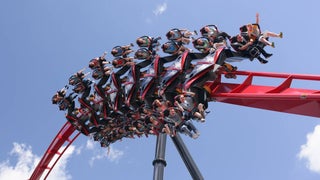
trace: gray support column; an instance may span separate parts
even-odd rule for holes
[[[186,166],[189,171],[190,175],[192,176],[193,180],[202,180],[204,179],[196,164],[190,154],[181,137],[180,137],[179,133],[175,133],[177,134],[173,137],[171,137],[180,155]]]
[[[152,163],[154,167],[154,169],[153,180],[163,180],[164,170],[164,169],[166,165],[165,157],[166,141],[167,135],[164,133],[160,133],[157,137],[156,145],[155,158]]]

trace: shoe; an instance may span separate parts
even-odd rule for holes
[[[194,31],[195,35],[198,35],[197,31],[195,29]]]
[[[281,38],[283,38],[283,33],[281,31],[279,34],[280,39]]]
[[[274,54],[270,54],[268,53],[263,56],[267,59],[273,55]]]
[[[269,62],[268,61],[263,59],[259,59],[259,60],[261,64],[265,64]]]
[[[237,71],[237,66],[232,66],[232,71]]]
[[[271,47],[275,48],[275,43],[273,41],[271,44]]]
[[[203,119],[202,117],[200,120],[201,123],[204,123],[205,121],[204,117]]]
[[[192,137],[193,139],[197,139],[198,137],[198,135],[197,134],[193,134]]]

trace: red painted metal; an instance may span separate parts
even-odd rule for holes
[[[67,149],[79,135],[81,133],[77,132],[75,136],[71,137],[73,133],[74,134],[75,130],[74,126],[68,122],[64,124],[64,125],[53,140],[45,153],[37,166],[34,171],[30,178],[30,180],[39,180],[42,176],[44,174],[45,170],[48,170],[45,175],[43,179],[46,179],[49,174],[54,167],[57,162]],[[54,162],[50,168],[49,165],[50,162]],[[53,159],[55,155],[59,156],[54,160]],[[66,145],[63,147],[61,146]]]
[[[287,74],[277,73],[250,72],[242,71],[238,71],[234,73],[238,76],[245,76],[244,82],[236,83],[221,82],[223,81],[220,75],[215,81],[207,82],[206,87],[210,91],[211,100],[250,107],[258,108],[282,112],[316,117],[320,117],[320,89],[315,90],[296,88],[292,87],[292,82],[295,80],[302,80],[309,84],[316,83],[310,81],[316,81],[320,83],[320,75]],[[253,79],[257,77],[270,78],[279,78],[283,80],[279,85],[275,86],[254,84]]]
[[[270,110],[288,113],[297,114],[316,117],[320,117],[320,90],[304,89],[291,87],[294,80],[317,81],[320,83],[320,75],[285,74],[279,73],[249,72],[243,71],[234,72],[238,77],[243,76],[246,78],[240,83],[234,83],[222,82],[221,74],[213,81],[206,82],[205,89],[210,92],[210,97],[209,101],[214,101],[227,103],[245,106]],[[71,135],[75,132],[75,129],[68,121],[62,128],[52,142],[30,178],[30,180],[36,180],[40,179],[46,169],[49,169],[44,179],[48,176],[53,167],[69,146],[78,136],[81,133],[78,133],[70,140]],[[253,83],[253,79],[257,77],[284,79],[278,86],[258,85]],[[52,167],[48,167],[49,163],[53,160],[54,154],[59,156],[55,161]],[[67,141],[68,145],[60,152],[59,151]],[[227,78],[226,81],[230,81]]]

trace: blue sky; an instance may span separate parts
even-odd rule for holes
[[[98,0],[94,1],[74,0],[1,0],[0,5],[0,47],[2,84],[0,92],[3,96],[0,111],[2,124],[0,130],[0,180],[15,179],[27,179],[54,137],[66,121],[63,113],[50,103],[52,95],[66,84],[70,75],[86,66],[90,59],[110,50],[115,46],[134,42],[137,37],[146,35],[163,37],[161,43],[165,43],[165,33],[172,28],[185,28],[198,31],[204,25],[213,24],[232,35],[237,35],[239,26],[255,21],[256,12],[260,13],[260,24],[262,29],[285,33],[283,39],[273,39],[277,48],[266,47],[266,51],[274,53],[268,64],[246,61],[234,63],[241,70],[252,71],[309,74],[319,74],[319,61],[318,56],[320,37],[316,34],[320,26],[319,21],[320,13],[318,9],[320,2],[316,0],[298,1],[254,0],[245,0],[213,1],[207,0],[191,2],[185,1],[142,0],[138,1],[114,1]],[[320,178],[320,120],[315,118],[211,102],[210,107],[211,112],[207,117],[206,124],[196,124],[202,135],[196,140],[182,136],[205,179],[218,179],[227,180],[231,179],[262,180],[278,179],[299,180],[312,180]],[[110,155],[106,154],[107,149],[102,148],[85,136],[80,136],[65,155],[48,179],[102,179],[151,179],[153,172],[152,162],[155,150],[155,137],[125,140],[112,145]],[[168,138],[166,158],[168,164],[165,170],[165,179],[191,179],[191,178],[172,142]],[[301,88],[320,89],[319,82],[298,82],[295,84]],[[267,80],[260,78],[261,84]]]

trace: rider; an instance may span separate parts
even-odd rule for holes
[[[179,29],[176,28],[172,29],[166,33],[166,36],[168,40],[173,40],[177,42],[179,42],[183,44],[189,44],[190,42],[190,40],[191,36],[196,35],[197,35],[197,32],[196,31],[192,32],[186,29]]]
[[[125,67],[123,66],[129,65],[133,63],[133,58],[131,57],[116,57],[112,62],[113,67],[116,68]]]
[[[96,117],[104,118],[105,118],[105,117],[107,113],[106,108],[105,110],[105,106],[104,99],[98,95],[97,96],[95,92],[94,94],[90,94],[89,98],[90,104],[90,105],[92,109],[95,113],[98,116]]]
[[[268,58],[272,56],[272,54],[267,53],[263,48],[255,44],[254,43],[254,42],[249,40],[248,36],[244,36],[240,34],[238,34],[230,39],[231,43],[231,47],[232,46],[234,50],[236,50],[241,57],[249,58],[251,61],[255,58],[256,58],[263,64],[267,63],[268,61],[262,58],[259,54],[259,52],[265,56],[263,57]]]
[[[155,37],[146,36],[142,36],[138,38],[137,38],[136,42],[139,47],[143,47],[146,48],[154,54],[155,54],[154,48],[155,49],[156,47],[156,50],[159,45],[160,47],[160,43],[157,41],[161,40],[161,37],[153,38]]]
[[[200,29],[200,31],[201,35],[205,37],[207,37],[215,35],[219,33],[218,28],[216,25],[207,25],[203,27]]]
[[[256,13],[256,22],[241,26],[240,28],[240,32],[241,34],[245,34],[253,41],[257,40],[261,42],[266,45],[270,46],[274,48],[275,46],[274,42],[272,42],[268,41],[268,38],[271,37],[276,37],[281,38],[283,37],[283,33],[281,31],[279,34],[269,31],[262,32],[260,28],[259,21],[260,23],[259,13]]]
[[[181,54],[188,49],[189,48],[187,48],[181,44],[179,43],[174,42],[176,41],[171,40],[167,42],[162,45],[161,47],[164,53],[167,53],[173,55],[177,55]]]
[[[76,94],[75,96],[73,92],[71,93],[67,96],[65,98],[65,96],[58,102],[59,108],[59,110],[64,111],[66,110],[70,111],[68,110],[73,110],[75,106],[75,104],[74,100],[77,96]]]
[[[79,99],[81,104],[82,103],[89,104],[88,100],[87,102],[87,97],[89,96],[91,89],[91,84],[94,82],[88,79],[85,79],[86,75],[88,75],[88,73],[86,74],[83,73],[83,69],[72,75],[69,79],[69,84],[73,86],[74,86],[72,90],[76,93],[78,94],[82,94],[80,99]]]
[[[195,95],[195,93],[191,92],[185,92],[175,97],[176,101],[174,103],[175,107],[176,106],[182,113],[183,111],[184,119],[197,118],[201,122],[205,122],[205,117],[204,112],[203,105],[204,104],[200,103],[196,106]]]
[[[126,58],[129,53],[133,52],[134,51],[130,48],[134,46],[132,42],[131,44],[123,46],[116,46],[111,50],[111,54],[115,57],[119,57],[121,56],[125,58]]]
[[[213,43],[213,47],[216,49],[217,49],[222,46],[226,46],[226,39],[230,39],[231,36],[225,32],[221,31],[219,31],[217,26],[215,25],[206,25],[200,29],[202,36],[207,38]]]
[[[135,53],[134,57],[135,59],[144,60],[150,60],[152,57],[152,51],[148,50],[150,49],[145,48],[142,48],[138,49]]]
[[[213,48],[213,44],[208,38],[204,37],[201,37],[196,39],[192,42],[194,47],[195,48],[201,52],[206,54],[215,50]]]
[[[61,102],[65,96],[68,88],[67,84],[65,87],[55,93],[52,98],[52,104],[57,104]]]
[[[105,59],[106,53],[105,51],[102,56],[91,59],[89,63],[89,67],[91,70],[98,69],[103,69],[104,65],[109,63],[111,62],[109,62]]]
[[[110,64],[110,62],[105,60],[106,51],[102,56],[95,58],[91,59],[89,63],[89,67],[92,71],[92,76],[95,80],[99,80],[98,84],[97,82],[96,85],[97,87],[99,92],[97,93],[102,94],[102,87],[106,82],[109,78],[111,73],[112,73],[112,67],[108,66],[105,66],[105,64]]]
[[[81,70],[74,74],[69,78],[69,85],[72,85],[73,86],[77,84],[83,80],[81,79],[84,79],[86,75],[86,74],[83,73],[84,69],[81,69]]]
[[[176,129],[180,132],[184,133],[194,139],[199,138],[197,137],[201,134],[200,133],[194,125],[190,119],[183,119],[182,114],[181,116],[181,111],[174,109],[176,108],[170,107],[168,110],[167,116],[165,117],[166,121],[170,122],[174,124],[174,129]],[[173,137],[175,134],[175,132],[171,132]]]
[[[149,134],[150,133],[156,135],[160,134],[158,133],[163,133],[163,132],[167,134],[167,135],[171,135],[171,132],[169,127],[168,124],[165,123],[158,118],[153,115],[146,117],[146,121],[150,126]]]

